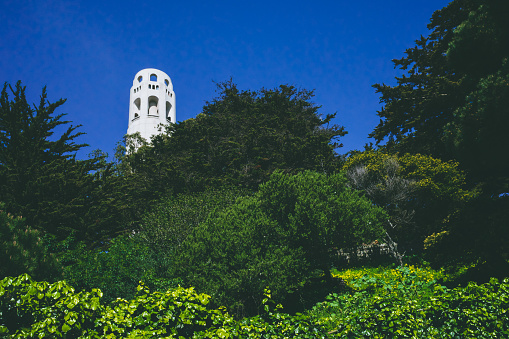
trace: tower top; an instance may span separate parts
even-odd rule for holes
[[[160,133],[162,125],[176,122],[176,105],[175,95],[170,77],[165,72],[152,68],[148,68],[140,71],[134,77],[130,93],[129,122],[127,134],[133,134],[139,132],[142,137],[150,142],[151,137]]]
[[[140,83],[144,81],[164,82],[167,87],[173,92],[173,85],[169,76],[164,72],[160,70],[152,68],[145,68],[147,69],[140,70],[135,76],[133,80],[133,86],[136,87]]]

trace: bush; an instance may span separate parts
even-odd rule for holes
[[[1,210],[0,211],[0,279],[9,276],[17,276],[23,273],[27,273],[41,279],[55,279],[59,274],[59,266],[54,256],[49,253],[43,243],[42,236],[40,232],[25,225],[24,220],[20,217],[15,217]]]
[[[234,203],[237,198],[248,193],[241,190],[229,188],[225,188],[220,190],[183,194],[167,197],[162,199],[147,213],[143,217],[140,231],[136,234],[136,238],[154,253],[154,257],[157,262],[156,269],[158,275],[164,275],[174,270],[174,260],[176,256],[180,251],[180,247],[192,230],[207,218],[210,213],[216,210],[221,210]]]
[[[44,337],[61,338],[211,338],[324,338],[325,333],[322,327],[312,324],[306,316],[292,316],[280,312],[280,305],[274,306],[271,300],[270,291],[266,291],[264,302],[265,310],[263,315],[236,322],[224,309],[214,309],[210,307],[210,296],[198,293],[192,288],[187,289],[179,287],[163,292],[152,292],[143,284],[138,285],[136,296],[130,300],[119,298],[109,304],[102,304],[102,291],[95,289],[90,292],[77,292],[63,280],[52,284],[33,281],[27,274],[14,278],[6,278],[0,282],[0,337],[15,338],[40,338]]]
[[[76,338],[82,334],[86,333],[88,328],[93,328],[95,319],[100,316],[102,308],[100,301],[102,294],[98,289],[87,292],[75,293],[73,288],[64,281],[59,281],[52,284],[45,282],[35,282],[25,273],[16,278],[7,277],[0,282],[0,336],[14,338],[25,338],[62,337],[66,332],[71,338]]]
[[[182,246],[182,251],[177,263],[177,272],[187,283],[211,295],[219,305],[226,305],[236,316],[259,313],[264,288],[269,286],[277,303],[297,299],[301,307],[313,302],[307,298],[309,285],[316,285],[316,281],[331,285],[333,281],[330,275],[331,261],[330,252],[333,247],[354,246],[383,236],[381,224],[386,218],[385,212],[346,186],[346,179],[340,174],[329,176],[309,171],[296,175],[288,175],[278,172],[272,175],[269,181],[261,186],[255,196],[242,198],[229,208],[213,215],[193,230]]]
[[[475,196],[476,192],[466,190],[466,177],[464,172],[459,169],[459,163],[452,161],[444,161],[427,155],[415,154],[392,155],[381,150],[375,151],[370,150],[352,155],[346,162],[343,169],[347,171],[352,187],[362,190],[377,205],[385,208],[390,215],[394,228],[389,231],[403,250],[421,252],[423,248],[423,242],[426,237],[452,228],[451,221],[462,207]]]
[[[323,325],[338,338],[366,337],[375,338],[506,338],[509,334],[509,323],[506,316],[509,304],[509,280],[505,280],[501,283],[495,279],[484,285],[469,282],[468,286],[449,289],[437,283],[437,278],[443,278],[442,273],[428,269],[409,266],[395,269],[367,270],[351,270],[338,273],[354,291],[350,293],[329,295],[328,300],[315,306],[309,314],[318,323]]]
[[[105,300],[110,301],[118,297],[127,298],[134,297],[136,287],[140,281],[144,281],[149,287],[159,290],[165,290],[170,287],[176,287],[180,281],[168,275],[164,275],[159,272],[158,262],[149,246],[139,241],[134,237],[120,236],[113,240],[107,249],[100,249],[86,250],[83,244],[78,245],[77,249],[63,255],[66,260],[74,259],[75,261],[64,269],[64,275],[67,281],[79,290],[90,290],[94,288],[99,288],[103,291]]]

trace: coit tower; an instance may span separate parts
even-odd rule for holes
[[[172,83],[170,78],[166,73],[156,69],[148,68],[140,71],[135,75],[130,93],[129,120],[127,134],[132,134],[139,132],[142,137],[150,142],[151,136],[161,133],[161,125],[176,122],[176,101]]]

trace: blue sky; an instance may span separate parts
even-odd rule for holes
[[[394,68],[391,59],[401,58],[420,36],[428,34],[427,25],[433,12],[447,5],[448,1],[441,0],[335,1],[169,1],[93,1],[49,1],[3,0],[0,6],[0,22],[2,34],[0,41],[0,81],[13,84],[20,79],[26,87],[29,102],[38,102],[42,87],[46,85],[50,102],[68,98],[58,112],[69,114],[66,118],[76,124],[82,124],[80,141],[91,145],[78,155],[83,158],[94,149],[101,149],[111,155],[116,144],[127,131],[130,86],[136,73],[143,68],[157,68],[171,76],[176,96],[177,121],[197,116],[206,101],[215,97],[215,83],[231,78],[242,89],[274,88],[283,83],[315,90],[314,102],[321,106],[321,114],[337,112],[336,123],[345,127],[349,134],[342,139],[344,146],[339,153],[361,148],[368,141],[368,135],[378,123],[379,97],[371,86],[375,83],[395,84],[394,77],[402,73]]]

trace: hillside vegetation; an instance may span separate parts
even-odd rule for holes
[[[433,14],[428,33],[394,63],[403,73],[394,86],[374,84],[383,105],[380,123],[371,134],[377,144],[341,155],[341,138],[347,133],[342,126],[331,124],[336,114],[321,114],[320,107],[312,102],[313,92],[285,85],[272,89],[240,90],[231,80],[218,84],[218,93],[195,118],[173,124],[149,141],[129,134],[117,146],[113,161],[99,149],[83,160],[76,156],[86,145],[77,142],[82,132],[58,111],[65,101],[49,102],[44,88],[39,104],[29,105],[23,84],[4,85],[0,98],[0,338],[467,338],[509,338],[508,304],[509,182],[508,140],[504,133],[509,126],[509,44],[508,3],[492,0],[456,0]],[[387,253],[381,256],[354,256],[365,248],[380,248],[383,243]]]

